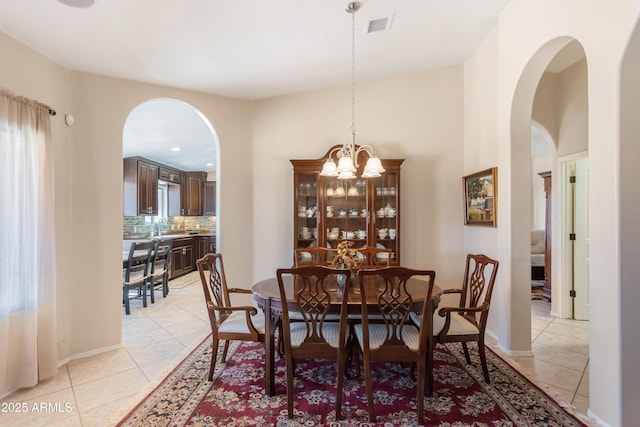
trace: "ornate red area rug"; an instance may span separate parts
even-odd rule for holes
[[[407,367],[401,364],[379,363],[372,366],[374,380],[375,404],[377,420],[371,423],[367,416],[364,378],[344,381],[343,420],[335,421],[335,390],[336,372],[335,363],[325,360],[298,361],[296,365],[294,420],[287,420],[284,359],[276,358],[276,397],[267,397],[264,393],[264,349],[257,343],[232,343],[229,363],[217,365],[213,383],[207,381],[211,349],[210,336],[194,350],[167,378],[121,421],[118,426],[376,426],[417,426],[415,384]],[[565,426],[586,426],[489,349],[487,353],[491,384],[484,383],[478,359],[473,359],[474,365],[467,365],[459,343],[436,347],[434,358],[434,394],[425,399],[425,425],[447,427]],[[472,355],[478,353],[471,345]]]

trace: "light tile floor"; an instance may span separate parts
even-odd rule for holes
[[[486,337],[487,343],[494,351],[506,359],[524,375],[558,401],[569,405],[569,409],[583,415],[587,413],[589,401],[589,322],[557,318],[550,315],[550,303],[540,300],[531,300],[531,333],[533,357],[509,357],[497,348],[496,342],[490,336]],[[582,419],[587,422],[591,421]]]
[[[123,309],[123,344],[121,348],[97,355],[75,360],[60,368],[58,375],[32,388],[19,390],[1,401],[2,408],[10,412],[0,412],[0,426],[63,426],[102,427],[114,425],[138,402],[198,343],[209,333],[210,329],[197,272],[170,282],[171,291],[166,299],[157,292],[156,303],[144,309],[139,300],[132,300],[131,315],[125,317]],[[579,413],[586,413],[588,405],[588,357],[589,335],[588,323],[555,318],[549,314],[549,304],[542,301],[532,301],[532,346],[535,357],[510,358],[498,350],[501,355],[513,363],[523,373],[557,399],[572,404]],[[487,337],[489,346],[496,349],[495,341]]]

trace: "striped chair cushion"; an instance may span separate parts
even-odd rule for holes
[[[456,313],[452,313],[451,318],[450,327],[447,335],[461,335],[478,334],[479,332],[478,328],[463,317]],[[444,326],[446,318],[439,315],[436,311],[433,316],[433,327],[434,335],[438,335],[442,330]],[[419,325],[421,321],[421,316],[414,313],[410,313],[411,318],[416,325]]]
[[[383,344],[387,333],[387,327],[383,324],[369,324],[369,345],[371,350],[376,350]],[[405,324],[402,331],[402,339],[407,346],[413,351],[418,351],[419,343],[419,332],[417,327],[409,324]],[[363,324],[356,324],[354,327],[354,332],[362,348],[363,345]]]
[[[218,328],[218,332],[235,333],[249,333],[249,331],[246,320],[246,313],[243,311],[234,311]],[[251,320],[257,331],[261,334],[265,334],[265,320],[263,312],[258,312],[255,316],[251,316]]]
[[[339,338],[340,326],[338,322],[324,322],[322,328],[322,335],[330,346],[337,348],[339,347]],[[290,322],[291,338],[291,344],[292,348],[298,348],[307,336],[307,327],[305,322]]]

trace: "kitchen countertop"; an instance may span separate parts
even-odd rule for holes
[[[203,230],[195,234],[190,234],[186,232],[172,232],[152,237],[155,238],[164,238],[168,237],[173,238],[203,237],[215,237],[216,233],[212,231],[207,230]],[[123,240],[144,240],[150,238],[148,233],[134,233],[136,234],[127,235],[123,236]]]

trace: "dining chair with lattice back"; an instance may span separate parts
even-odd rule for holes
[[[123,270],[123,301],[126,315],[130,315],[130,291],[133,289],[137,291],[136,297],[141,296],[143,303],[143,307],[147,307],[147,286],[149,275],[149,267],[152,255],[156,242],[154,241],[133,241],[130,245],[126,264]]]
[[[431,298],[434,286],[435,272],[431,270],[419,270],[402,267],[390,267],[373,270],[360,270],[358,274],[361,299],[361,323],[354,324],[354,333],[362,352],[366,386],[369,421],[374,424],[376,420],[374,407],[372,361],[406,362],[417,366],[416,389],[418,423],[423,425],[425,388],[427,395],[431,395],[433,388],[432,360],[433,354],[433,333],[431,316],[423,316],[422,323],[418,326],[411,321],[410,313],[416,310],[415,301],[420,301],[424,296],[424,301],[418,309],[423,313],[433,313]],[[410,292],[406,283],[413,278],[425,280],[419,298]],[[369,306],[373,300],[373,308],[382,317],[374,322],[369,321]]]
[[[330,265],[333,258],[337,254],[337,250],[333,248],[328,248],[316,246],[314,247],[296,248],[295,251],[294,267],[299,267],[307,265],[315,265],[326,266]]]
[[[357,255],[362,256],[361,261],[358,267],[362,269],[382,268],[391,266],[391,260],[392,250],[388,248],[381,248],[373,246],[367,246],[355,249]]]
[[[235,288],[228,288],[223,266],[222,253],[209,253],[196,262],[203,289],[212,332],[212,354],[208,380],[212,381],[217,356],[219,341],[223,339],[224,345],[221,361],[225,364],[230,341],[235,340],[265,343],[265,323],[264,314],[252,306],[232,306],[230,294],[235,293],[251,294],[250,290]]]
[[[339,293],[337,289],[336,270],[323,266],[305,266],[290,269],[277,269],[277,276],[282,307],[282,337],[284,348],[286,371],[286,383],[289,420],[293,418],[293,389],[295,369],[294,360],[302,358],[308,359],[319,358],[335,359],[337,363],[336,402],[336,419],[341,419],[342,391],[346,368],[348,331],[347,304],[348,298],[341,296],[349,294],[351,283],[351,271],[340,271],[347,276],[345,288]],[[329,311],[337,298],[340,303],[340,321],[329,320]],[[294,321],[290,317],[290,313],[298,313]],[[287,276],[290,280],[285,283]]]
[[[294,267],[313,266],[330,266],[333,259],[337,253],[337,249],[314,246],[315,247],[295,248],[294,252]],[[279,356],[284,356],[283,340],[279,339],[277,348]],[[289,314],[290,321],[300,320],[300,313],[296,312],[293,312]],[[338,321],[340,316],[336,314],[329,314],[327,319]],[[280,338],[282,335],[282,326],[279,321],[276,326]]]
[[[456,342],[461,342],[467,363],[472,364],[467,344],[469,342],[477,342],[480,361],[486,383],[490,382],[489,374],[486,359],[484,339],[486,326],[489,313],[491,298],[498,268],[500,262],[482,254],[467,254],[466,263],[462,286],[460,289],[445,289],[442,294],[460,294],[459,305],[452,307],[440,307],[433,317],[435,336],[435,341],[439,343]]]

